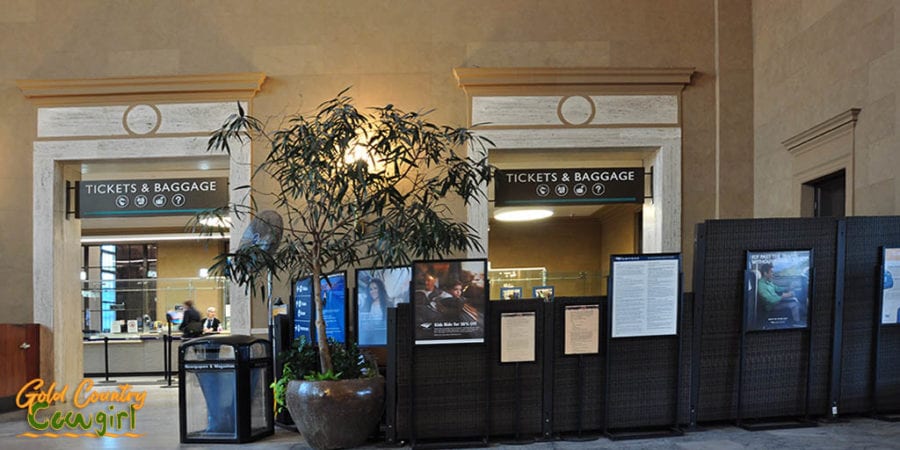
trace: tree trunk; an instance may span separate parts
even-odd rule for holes
[[[323,307],[321,281],[322,272],[320,264],[313,263],[312,278],[313,295],[315,307],[315,316],[316,334],[318,342],[320,373],[324,373],[333,372],[332,357],[331,359],[330,349],[327,344],[327,337],[323,311]]]

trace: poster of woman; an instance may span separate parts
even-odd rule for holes
[[[411,267],[399,267],[380,269],[359,269],[356,273],[358,326],[358,345],[363,346],[383,346],[387,344],[387,308],[396,307],[399,303],[409,303],[411,278]]]

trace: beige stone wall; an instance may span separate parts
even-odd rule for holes
[[[749,171],[752,135],[746,127],[752,92],[746,71],[749,63],[749,13],[744,0],[634,0],[630,1],[592,0],[553,2],[493,0],[443,1],[397,0],[390,1],[348,0],[321,2],[132,0],[127,2],[48,0],[17,0],[0,15],[0,157],[4,162],[0,175],[0,254],[4,255],[0,270],[0,306],[9,312],[2,320],[27,323],[32,320],[31,177],[31,144],[35,134],[35,110],[14,85],[17,79],[84,78],[247,72],[263,72],[270,76],[254,103],[254,114],[263,117],[310,109],[349,85],[361,105],[392,103],[407,109],[437,108],[433,120],[461,125],[466,122],[466,97],[453,80],[453,67],[696,67],[697,77],[683,93],[683,164],[685,173],[682,248],[689,268],[695,223],[713,217],[741,217],[751,215]],[[263,149],[255,149],[257,161]],[[266,323],[254,318],[254,326]]]
[[[896,176],[900,157],[897,150],[900,138],[895,131],[900,119],[897,113],[900,90],[900,70],[898,2],[890,0],[798,1],[765,0],[753,2],[755,157],[755,216],[800,216],[800,211],[789,193],[804,180],[791,180],[797,163],[781,142],[853,108],[861,108],[853,139],[853,163],[847,178],[853,182],[852,210],[855,215],[875,215],[896,214],[900,209],[900,184]]]

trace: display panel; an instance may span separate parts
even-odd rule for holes
[[[484,322],[487,300],[485,277],[487,270],[487,260],[451,260],[447,261],[421,261],[413,264],[414,295],[414,314],[415,344],[425,344],[483,343],[485,334]]]
[[[900,324],[900,287],[895,280],[895,275],[900,277],[900,248],[884,248],[883,255],[882,294],[882,307],[881,324]]]
[[[541,300],[548,301],[553,300],[555,293],[554,286],[537,286],[532,288],[532,293],[534,298],[543,299]]]
[[[500,296],[502,300],[516,300],[522,298],[523,294],[523,289],[520,287],[500,287]]]
[[[331,274],[325,275],[320,279],[323,304],[323,317],[325,321],[327,337],[339,342],[345,342],[346,336],[346,275],[343,271]],[[293,307],[294,331],[294,339],[304,336],[312,342],[316,342],[314,303],[312,299],[312,287],[310,283],[310,278],[304,278],[295,283]]]
[[[356,270],[357,328],[358,337],[357,341],[359,346],[383,346],[387,344],[387,308],[395,307],[399,304],[409,302],[412,271],[410,267],[379,269],[360,269]]]
[[[611,284],[610,288],[611,324],[611,338],[671,335],[677,334],[678,308],[681,295],[679,284],[680,272],[680,255],[676,254],[646,255],[615,255],[611,257]]]
[[[808,323],[810,275],[811,267],[811,250],[792,250],[790,251],[748,251],[745,279],[745,296],[746,318],[745,329],[749,331],[795,328],[806,328]]]

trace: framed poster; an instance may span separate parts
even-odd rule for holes
[[[900,324],[900,284],[900,280],[895,280],[896,277],[900,276],[900,248],[883,248],[882,298],[882,303],[881,324]]]
[[[327,337],[339,342],[345,342],[347,317],[346,308],[346,272],[337,272],[321,276],[320,282],[323,304],[323,317],[325,321]],[[292,303],[294,324],[294,339],[304,336],[311,342],[317,342],[317,334],[315,330],[315,305],[312,297],[313,293],[310,276],[296,282],[294,286],[294,298]]]
[[[544,285],[546,286],[537,286],[532,288],[532,293],[534,298],[541,299],[545,301],[551,301],[554,297],[554,286]]]
[[[532,311],[528,312],[502,313],[500,323],[500,363],[526,362],[531,362],[535,361],[535,337],[536,313]]]
[[[680,254],[644,254],[642,255],[612,255],[611,260],[610,284],[611,338],[673,335],[677,334],[679,304],[681,299],[680,284]]]
[[[599,352],[599,305],[574,305],[565,307],[564,320],[565,331],[564,346],[564,355],[591,354],[595,354]]]
[[[487,259],[473,260],[416,261],[412,266],[413,291],[413,314],[415,345],[470,343],[483,343],[485,334],[484,323],[488,292],[485,285],[487,269]]]
[[[746,331],[797,328],[806,328],[808,323],[810,278],[812,255],[812,250],[769,250],[767,251],[748,251],[745,278],[745,327]]]
[[[399,304],[409,302],[412,271],[411,267],[397,267],[395,268],[385,268],[357,269],[355,274],[357,299],[356,316],[357,321],[358,345],[363,346],[385,346],[387,342],[387,308],[395,307]]]
[[[514,300],[522,298],[523,292],[522,287],[500,287],[500,296],[502,300]]]

